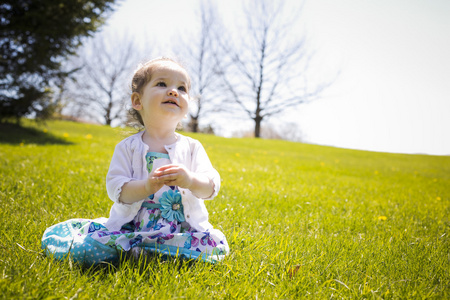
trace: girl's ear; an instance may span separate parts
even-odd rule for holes
[[[131,96],[132,107],[136,110],[141,110],[142,108],[141,95],[137,92],[133,92]]]

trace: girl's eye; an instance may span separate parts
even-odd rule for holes
[[[164,87],[166,87],[166,86],[165,82],[161,82],[163,81],[159,82],[155,85],[157,86]]]
[[[177,88],[180,89],[178,90],[185,92],[187,92],[187,90],[185,86],[181,86]]]

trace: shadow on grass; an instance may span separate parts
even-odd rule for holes
[[[174,257],[167,255],[156,253],[141,254],[139,257],[135,257],[129,252],[119,252],[119,259],[113,262],[102,262],[94,265],[78,264],[79,267],[84,271],[97,271],[101,270],[103,271],[114,272],[120,269],[125,269],[130,268],[139,270],[140,274],[146,273],[149,268],[154,268],[163,264],[171,264],[173,268],[177,269],[178,271],[190,269],[191,268],[198,264],[205,264],[211,267],[215,265],[206,263],[200,260],[191,259],[179,257]]]
[[[85,264],[82,262],[75,262],[67,255],[62,259],[55,259],[52,254],[47,254],[42,250],[39,252],[34,252],[39,254],[41,258],[50,262],[58,264],[61,268],[73,270],[74,267],[83,274],[90,276],[96,276],[96,274],[112,274],[118,272],[123,272],[127,270],[133,270],[132,273],[137,272],[141,275],[149,273],[149,269],[154,269],[161,268],[162,264],[166,264],[166,268],[172,268],[179,273],[187,272],[189,270],[198,265],[201,267],[207,267],[211,271],[215,265],[192,259],[180,258],[176,258],[160,254],[149,253],[148,255],[142,255],[138,258],[134,257],[128,252],[120,252],[117,260],[106,262],[102,262],[95,264]]]
[[[43,145],[50,144],[71,145],[74,143],[69,142],[64,139],[57,137],[49,133],[45,133],[42,131],[32,128],[27,127],[23,127],[19,125],[7,123],[0,123],[0,144],[34,144]]]

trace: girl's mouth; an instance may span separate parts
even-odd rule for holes
[[[173,100],[169,100],[162,103],[167,104],[172,104],[178,106],[179,106],[177,102]]]

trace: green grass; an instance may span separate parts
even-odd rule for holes
[[[45,257],[40,249],[40,239],[46,227],[71,218],[94,218],[108,215],[112,203],[107,197],[104,180],[115,145],[128,134],[125,130],[67,122],[49,122],[45,127],[27,123],[30,128],[25,131],[12,127],[0,130],[0,294],[2,299],[106,299],[241,298],[245,299],[346,298],[426,298],[441,299],[450,298],[450,246],[449,242],[450,188],[450,157],[391,154],[349,150],[281,141],[246,139],[227,139],[213,136],[189,134],[202,142],[223,180],[221,192],[216,199],[207,202],[211,224],[225,232],[232,252],[223,262],[213,265],[152,257],[146,264],[123,260],[119,265],[86,269],[68,262],[57,262]]]

